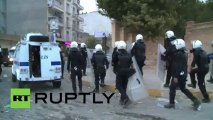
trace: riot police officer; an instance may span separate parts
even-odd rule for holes
[[[83,58],[83,66],[82,71],[83,69],[83,75],[86,76],[87,60],[87,56],[88,57],[86,45],[85,43],[81,43],[81,51]]]
[[[164,53],[166,57],[166,64],[167,72],[166,81],[164,85],[164,87],[169,87],[170,82],[171,78],[171,66],[173,59],[173,57],[172,57],[175,50],[176,50],[174,45],[172,45],[172,41],[173,43],[176,38],[173,31],[170,30],[166,32],[165,35],[164,46],[166,50],[166,52]]]
[[[76,77],[78,77],[79,92],[82,92],[82,68],[83,60],[81,52],[78,50],[78,46],[77,42],[73,41],[71,44],[71,48],[68,58],[67,68],[68,72],[71,71],[71,75],[70,75],[72,82],[73,92],[76,93],[77,93],[76,82]],[[70,65],[71,63],[71,67],[70,69]]]
[[[113,59],[114,58],[117,51],[117,48],[119,41],[116,41],[115,44],[115,48],[113,49],[112,58],[113,61]],[[113,71],[116,75],[116,70],[115,72],[116,68],[116,67],[114,63],[115,62],[111,61],[111,65],[113,66]]]
[[[197,74],[198,85],[200,90],[203,95],[204,99],[203,100],[204,103],[209,103],[210,101],[209,95],[208,94],[206,90],[205,81],[205,77],[209,70],[209,63],[210,61],[207,54],[202,48],[202,42],[199,40],[195,40],[193,41],[192,42],[192,46],[193,50],[190,52],[192,52],[194,57],[193,58],[193,59],[190,70],[191,70],[190,72],[191,84],[187,85],[190,87],[196,88],[196,85],[195,74]],[[195,67],[196,66],[198,67]]]
[[[210,69],[211,67],[210,72],[210,79],[206,81],[210,82],[208,83],[213,83],[213,59],[212,61],[213,57],[213,53],[211,53],[210,55],[209,53],[209,58],[211,62],[210,66],[211,65]],[[213,40],[211,43],[211,47],[213,47]]]
[[[96,53],[93,55],[92,60],[91,60],[94,67],[95,79],[95,90],[94,88],[93,92],[99,93],[99,82],[101,79],[101,84],[100,84],[102,88],[104,85],[104,81],[106,74],[106,69],[110,68],[109,67],[109,63],[105,54],[102,49],[102,46],[99,44],[98,43],[95,47],[95,49]]]
[[[140,70],[143,76],[143,71],[142,69],[145,64],[144,63],[146,58],[145,54],[146,50],[146,46],[144,42],[143,37],[141,34],[138,34],[136,37],[136,41],[131,51],[132,56],[135,56],[136,61]]]
[[[116,66],[116,87],[120,93],[121,94],[120,103],[122,105],[126,106],[130,104],[131,102],[129,98],[126,93],[127,86],[128,80],[128,79],[130,76],[129,74],[131,73],[132,63],[133,63],[132,60],[131,56],[126,50],[126,43],[124,41],[120,41],[117,47],[118,49],[118,50],[115,55],[113,59],[113,61]]]
[[[65,59],[65,55],[62,44],[60,47],[59,45],[60,49],[60,52],[61,64],[62,75],[61,78],[64,79],[64,71]]]
[[[178,39],[174,41],[174,43],[176,50],[173,54],[174,54],[173,56],[174,58],[172,64],[170,64],[171,66],[171,72],[172,78],[170,88],[170,103],[164,106],[166,108],[175,108],[175,104],[176,88],[179,87],[181,91],[182,92],[194,103],[193,105],[195,110],[199,110],[200,106],[201,103],[199,102],[197,98],[195,98],[189,90],[185,88],[186,83],[187,73],[187,55],[185,51],[185,43],[182,39]]]

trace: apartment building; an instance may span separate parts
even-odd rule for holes
[[[51,31],[50,28],[50,20],[53,19],[57,19],[57,20],[59,24],[59,28],[56,33],[57,39],[58,42],[71,41],[75,40],[77,41],[79,36],[78,33],[80,31],[79,26],[80,22],[83,22],[83,19],[79,16],[79,12],[84,9],[83,8],[80,4],[80,0],[0,0],[0,33],[2,33],[12,35],[18,35],[20,36],[26,34],[24,33],[33,32],[39,32],[48,36]]]
[[[0,0],[0,33],[6,33],[6,0]]]

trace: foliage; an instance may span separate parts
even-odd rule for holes
[[[94,49],[96,44],[96,41],[94,37],[89,37],[86,42],[88,48]]]
[[[155,37],[164,34],[165,30],[171,29],[175,31],[176,35],[183,37],[185,32],[185,25],[186,21],[192,20],[198,22],[204,22],[213,20],[212,12],[213,10],[213,0],[208,0],[205,3],[198,0],[97,0],[99,11],[102,14],[110,17],[115,19],[120,22],[121,22],[124,27],[128,28],[129,31],[136,33],[142,33],[146,35],[148,37]]]

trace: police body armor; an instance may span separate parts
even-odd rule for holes
[[[96,51],[95,58],[95,66],[94,64],[95,70],[102,72],[105,71],[105,65],[104,67],[105,63],[105,54],[102,52],[98,51],[97,53]]]
[[[129,55],[126,51],[124,52],[118,51],[118,59],[117,72],[125,74],[128,74],[130,71],[131,59],[131,55]]]
[[[198,52],[198,55],[200,59],[198,59],[198,64],[197,62],[198,68],[199,68],[203,70],[209,70],[209,67],[210,59],[209,59],[207,54],[204,50],[200,49],[197,51],[195,52]]]
[[[135,47],[136,51],[135,56],[138,62],[139,61],[145,61],[146,57],[145,59],[145,45],[143,41],[140,40],[136,42]]]
[[[80,54],[81,54],[79,50],[76,48],[72,48],[70,52],[70,58],[72,59],[71,64],[71,70],[74,71],[80,71],[82,66],[81,63],[81,58]],[[73,59],[71,58],[75,58],[78,57],[78,59]]]

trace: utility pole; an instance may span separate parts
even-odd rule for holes
[[[56,42],[56,38],[57,40],[56,35],[56,33],[58,29],[58,19],[54,18],[56,19],[51,19],[50,24],[50,30],[52,31],[51,36],[51,42],[57,43]]]

